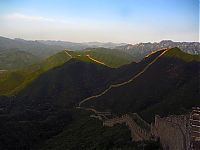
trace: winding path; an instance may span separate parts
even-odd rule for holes
[[[85,56],[87,57],[92,61],[99,64],[107,66],[105,63],[100,61],[93,58],[88,54]],[[72,58],[74,57],[70,54],[69,53],[66,49],[65,52],[70,58]],[[82,55],[77,55],[79,57]]]
[[[65,53],[71,58],[73,58],[72,55],[69,54],[67,50],[65,50]]]
[[[99,64],[106,65],[105,63],[97,60],[93,58],[88,54],[86,56],[91,60]]]

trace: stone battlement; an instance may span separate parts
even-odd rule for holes
[[[122,117],[117,117],[110,119],[104,121],[103,124],[105,126],[111,127],[117,124],[123,124],[123,123],[128,126],[128,127],[131,132],[131,136],[133,141],[152,140],[160,140],[164,150],[189,150],[190,148],[190,139],[188,127],[189,123],[189,115],[173,115],[166,117],[162,118],[156,114],[155,118],[155,122],[151,123],[151,125],[150,125],[145,121],[138,115],[139,114],[134,113],[132,114],[127,114],[120,116]]]
[[[167,117],[161,117],[157,115],[155,117],[155,121],[151,123],[151,126],[136,113],[127,114],[110,119],[105,120],[103,123],[104,126],[112,127],[116,124],[126,124],[131,132],[131,136],[133,141],[152,140],[159,140],[162,145],[164,150],[199,150],[200,148],[200,108],[198,107],[194,107],[192,112],[190,114],[184,115],[171,115]]]
[[[103,124],[105,126],[111,127],[117,124],[124,124],[122,123],[126,124],[131,132],[131,136],[133,141],[137,141],[146,140],[150,139],[151,134],[149,129],[148,131],[147,129],[142,127],[143,126],[138,123],[140,122],[135,120],[137,119],[142,121],[145,121],[140,119],[142,118],[137,117],[137,115],[135,115],[125,114],[127,115],[123,115],[120,117],[115,117],[115,118],[104,121]],[[135,118],[133,120],[133,115]]]

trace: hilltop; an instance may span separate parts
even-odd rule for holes
[[[164,56],[167,57],[172,57],[180,59],[187,62],[194,61],[200,61],[200,56],[199,55],[191,54],[187,54],[180,49],[176,47],[177,48],[173,48],[166,53],[165,54]]]

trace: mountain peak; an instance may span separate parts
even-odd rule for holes
[[[159,42],[162,44],[167,43],[173,43],[173,41],[171,40],[163,40]]]

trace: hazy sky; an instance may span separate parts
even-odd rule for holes
[[[105,42],[125,42],[130,43],[159,41],[165,39],[169,39],[177,41],[198,41],[199,35],[199,0],[0,0],[0,35],[12,38],[21,38],[33,40],[38,39],[64,40],[78,42],[96,41]]]

